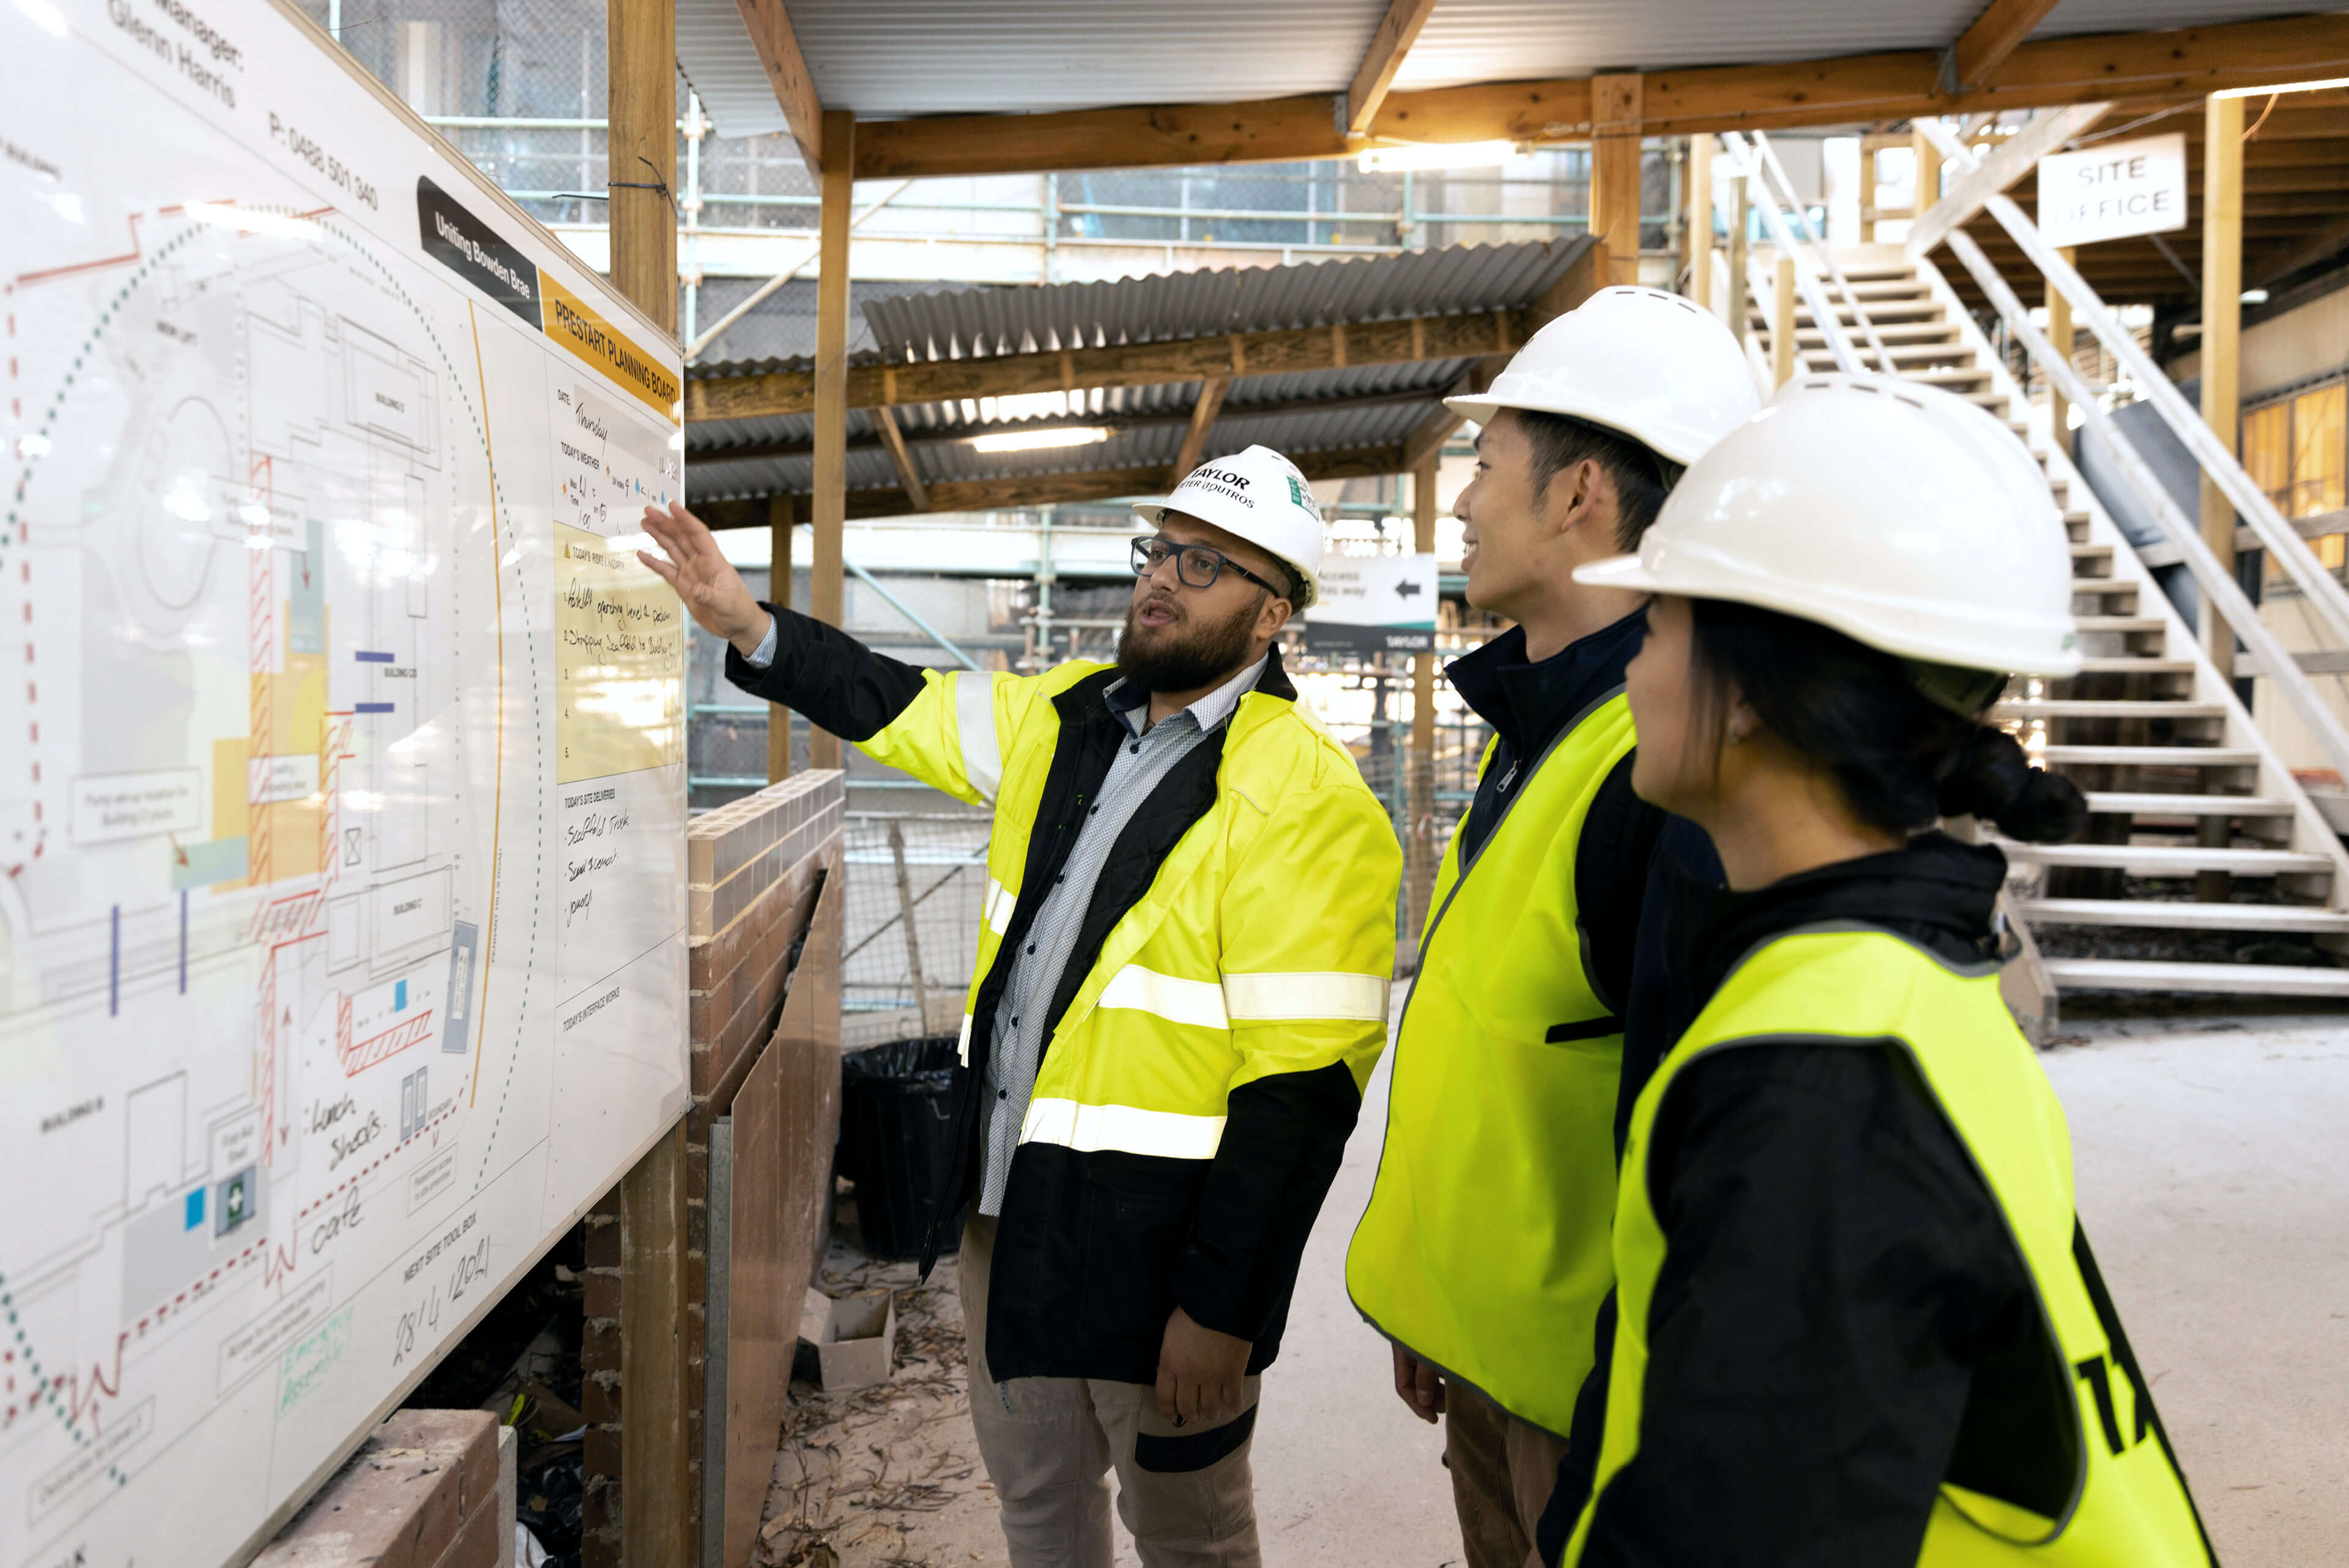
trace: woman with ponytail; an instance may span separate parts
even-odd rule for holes
[[[1585,1568],[1667,1564],[2069,1564],[2182,1568],[2212,1562],[2185,1485],[2074,1212],[2063,1112],[1999,996],[1996,973],[2011,946],[1996,910],[2006,865],[1993,838],[2053,842],[2078,830],[2085,807],[2072,784],[2038,769],[1986,716],[2011,676],[2076,673],[2066,541],[2035,463],[2002,427],[1961,401],[1871,377],[1798,380],[1692,467],[1633,556],[1581,568],[1577,578],[1653,593],[1645,646],[1628,669],[1638,794],[1707,830],[1729,886],[1672,901],[1689,911],[1672,942],[1702,1010],[1642,1083],[1633,1084],[1613,1233],[1619,1298],[1600,1419],[1544,1521],[1544,1560]]]

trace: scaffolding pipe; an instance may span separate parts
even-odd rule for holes
[[[2203,593],[2208,594],[2234,632],[2261,663],[2261,673],[2274,680],[2297,716],[2313,731],[2344,777],[2349,777],[2349,734],[2291,654],[2268,627],[2231,572],[2220,562],[2193,521],[2187,519],[2167,490],[2065,357],[2058,354],[1970,234],[1954,229],[1946,241],[2033,361],[2084,415],[2084,423],[2103,440],[2128,481],[2178,550]]]
[[[887,603],[904,616],[918,630],[968,669],[984,674],[984,667],[974,660],[961,648],[909,607],[864,567],[853,562],[843,561],[846,570],[876,593]]]

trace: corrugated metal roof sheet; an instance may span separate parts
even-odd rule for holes
[[[1029,112],[1126,104],[1217,102],[1340,91],[1347,86],[1386,7],[1385,0],[1192,0],[1177,6],[1098,0],[791,0],[790,19],[823,103],[871,118],[951,112]],[[1396,80],[1397,88],[1587,75],[1597,70],[1754,63],[1945,46],[1982,11],[1981,0],[1775,0],[1736,6],[1713,0],[1440,0]],[[678,0],[678,58],[724,135],[781,128],[781,121],[733,0]],[[2295,14],[2309,6],[2269,0],[2064,0],[2033,36],[2142,30]]]
[[[1512,244],[1451,246],[1390,256],[1194,272],[1044,286],[983,286],[919,293],[922,285],[854,284],[872,348],[852,355],[855,363],[933,359],[1135,342],[1495,309],[1528,304],[1568,268],[1588,240],[1579,237]],[[793,342],[804,334],[805,346],[765,356],[737,354],[689,366],[688,377],[697,378],[807,368],[812,362],[812,284],[789,284],[727,333],[729,347],[749,328],[750,341]],[[724,305],[705,304],[713,320]]]

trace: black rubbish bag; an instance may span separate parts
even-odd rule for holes
[[[957,1046],[957,1037],[939,1036],[895,1041],[847,1054],[843,1059],[842,1121],[838,1155],[839,1171],[854,1183],[861,1246],[877,1259],[918,1258],[928,1233],[936,1199],[955,1153],[950,1088]],[[942,1252],[954,1252],[961,1224],[959,1214],[942,1238]]]

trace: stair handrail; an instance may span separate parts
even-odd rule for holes
[[[2264,623],[2231,572],[2225,568],[2137,450],[2064,356],[2059,354],[1970,234],[1954,229],[1945,240],[2013,333],[2115,458],[2116,467],[2178,551],[2199,587],[2258,660],[2261,673],[2272,678],[2299,718],[2309,727],[2344,777],[2349,777],[2349,733],[2293,657]]]
[[[1825,239],[1813,227],[1791,180],[1765,132],[1757,129],[1751,134],[1766,170],[1775,176],[1803,235],[1851,309],[1857,325],[1876,356],[1880,369],[1887,375],[1899,374],[1888,349]]]
[[[1759,160],[1742,135],[1732,131],[1720,134],[1720,143],[1734,161],[1738,172],[1748,178],[1749,201],[1783,255],[1796,259],[1800,251],[1764,180],[1754,179]],[[1810,270],[1798,263],[1793,268],[1798,292],[1808,305],[1839,371],[1857,375],[1863,371]]]
[[[2188,450],[2322,615],[2342,645],[2349,645],[2349,591],[2321,562],[2243,468],[2235,454],[2192,407],[2078,273],[2045,242],[2037,227],[2009,197],[1994,193],[1982,205],[2004,227],[2024,254],[2069,302],[2075,324],[2086,325],[2127,372]],[[1921,118],[1913,123],[1949,156],[1966,156],[1963,147],[1937,121]]]

